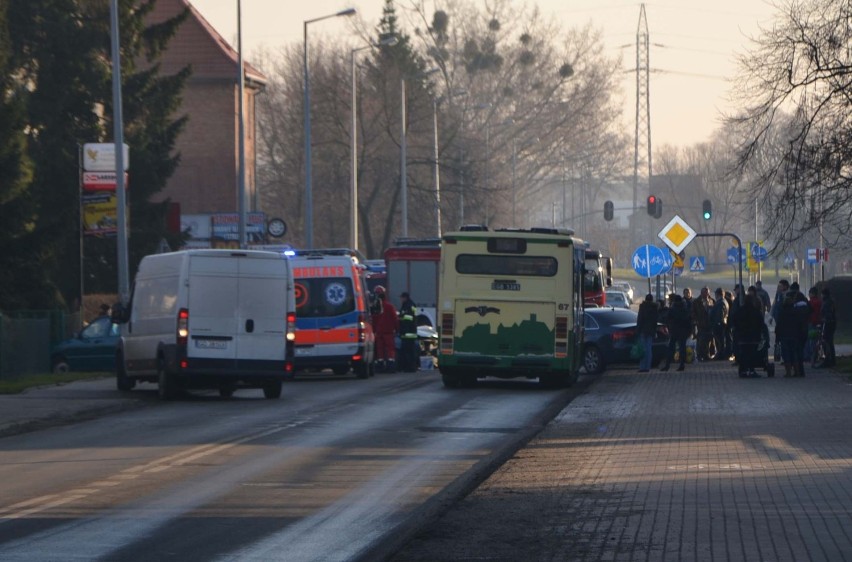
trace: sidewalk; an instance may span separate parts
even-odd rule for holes
[[[0,437],[93,418],[103,415],[143,406],[150,400],[140,393],[133,395],[123,394],[116,389],[114,377],[81,381],[61,385],[33,388],[20,394],[0,395]]]
[[[648,560],[657,561],[752,560],[759,561],[852,560],[852,382],[834,371],[806,369],[806,378],[739,379],[734,365],[714,361],[689,364],[684,372],[637,373],[634,369],[609,370],[582,395],[577,397],[535,438],[483,484],[394,557],[393,561],[435,560]]]

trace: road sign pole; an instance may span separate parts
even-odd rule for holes
[[[739,282],[741,289],[738,299],[739,303],[743,304],[745,290],[744,289],[742,279],[742,257],[743,253],[742,242],[738,235],[731,233],[719,232],[721,233],[697,233],[694,237],[714,237],[729,236],[736,240],[738,251],[738,262]]]

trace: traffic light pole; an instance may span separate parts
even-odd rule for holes
[[[736,240],[738,249],[738,262],[739,284],[741,288],[738,298],[739,304],[743,304],[745,290],[742,279],[743,278],[742,267],[743,250],[741,238],[734,233],[721,232],[717,233],[696,233],[694,237],[720,237],[727,236]]]

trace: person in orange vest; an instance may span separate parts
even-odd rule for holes
[[[396,358],[395,336],[399,329],[399,320],[396,308],[387,298],[386,291],[383,286],[377,286],[374,290],[375,302],[371,310],[371,314],[375,338],[376,372],[396,372]]]

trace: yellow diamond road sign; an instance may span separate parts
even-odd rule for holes
[[[658,233],[658,237],[675,253],[681,252],[696,236],[696,232],[682,219],[676,214],[667,225]]]

